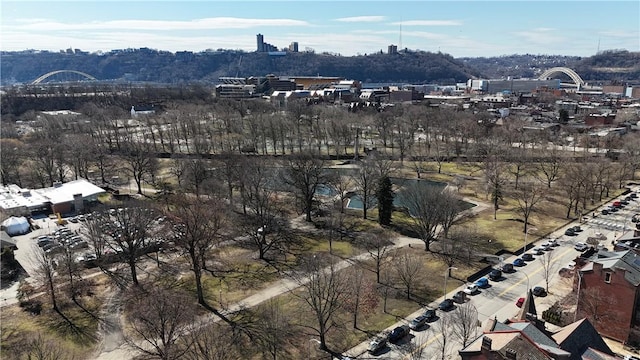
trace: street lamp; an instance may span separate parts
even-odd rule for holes
[[[447,286],[446,288],[447,281],[449,274],[450,270],[453,269],[459,269],[456,267],[448,267],[446,271],[445,270],[444,279],[444,287],[443,296],[446,301]]]
[[[526,251],[526,248],[527,244],[528,234],[530,230],[538,230],[537,228],[533,227],[528,227],[526,231],[525,232],[524,244],[523,251],[523,255]]]

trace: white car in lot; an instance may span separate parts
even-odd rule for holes
[[[478,292],[478,286],[474,284],[468,284],[463,291],[465,293],[469,295],[472,295]]]
[[[581,252],[586,250],[588,249],[588,245],[587,244],[582,242],[579,242],[574,245],[574,249]]]

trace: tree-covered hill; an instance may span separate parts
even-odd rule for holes
[[[574,70],[587,82],[602,81],[632,82],[636,83],[640,81],[640,52],[631,52],[624,50],[611,50],[602,52],[590,57],[582,57],[555,55],[534,55],[530,54],[520,55],[513,55],[485,58],[464,58],[456,59],[490,78],[502,78],[506,77],[523,78],[534,78],[539,76],[546,70],[553,67],[568,67]]]
[[[31,51],[1,53],[0,70],[2,84],[29,83],[43,74],[57,70],[74,70],[84,72],[102,80],[167,83],[216,83],[220,77],[246,77],[272,74],[280,76],[335,76],[367,82],[391,82],[421,84],[431,83],[452,84],[465,81],[470,78],[531,78],[539,76],[544,70],[560,65],[575,69],[585,81],[607,81],[640,82],[640,52],[606,51],[587,58],[557,55],[516,55],[482,58],[454,58],[447,54],[405,50],[393,55],[380,53],[347,57],[329,54],[318,54],[306,52],[282,55],[226,50],[193,53],[189,52],[174,53],[144,48],[112,51],[104,54],[91,54],[77,51],[57,52]]]
[[[463,82],[474,76],[481,76],[478,72],[448,55],[425,52],[415,52],[409,51],[391,55],[385,54],[376,54],[348,57],[325,54],[303,53],[288,53],[283,56],[235,51],[224,51],[195,53],[185,52],[175,53],[145,49],[114,51],[104,55],[79,53],[27,52],[3,52],[1,64],[2,83],[29,83],[43,74],[57,70],[74,70],[84,72],[102,80],[119,80],[170,83],[199,82],[215,83],[221,76],[263,76],[268,74],[306,76],[336,76],[368,82],[447,83]]]

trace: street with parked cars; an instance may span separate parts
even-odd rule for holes
[[[543,265],[537,260],[541,255],[549,253],[557,272],[571,270],[575,265],[575,259],[584,254],[587,250],[595,252],[599,248],[604,248],[604,243],[613,241],[640,222],[640,203],[636,191],[623,197],[629,204],[620,203],[615,214],[609,215],[607,226],[601,226],[601,209],[594,211],[594,216],[590,217],[580,225],[570,224],[558,230],[544,239],[540,239],[538,244],[531,250],[523,254],[507,259],[489,272],[488,276],[479,278],[473,284],[463,283],[454,293],[461,293],[474,296],[466,297],[465,302],[471,302],[478,311],[478,319],[481,323],[490,318],[496,317],[500,322],[514,316],[522,305],[529,288],[537,299],[542,299],[548,296],[550,290],[545,288]],[[425,310],[420,310],[407,319],[397,323],[394,327],[406,325],[408,332],[421,330],[429,332],[428,341],[413,346],[423,349],[427,353],[438,353],[438,341],[432,341],[442,335],[439,318],[453,316],[453,310],[460,305],[445,296],[427,306],[433,317],[429,325],[422,328],[415,326],[423,320],[416,320]],[[385,353],[385,358],[394,359],[406,359],[406,352],[391,346]],[[367,350],[368,341],[346,352],[349,356],[357,358]],[[594,246],[587,243],[588,238],[598,239],[598,245]],[[511,265],[512,272],[503,271],[505,262]],[[559,276],[551,279],[549,286],[553,287]],[[536,301],[539,313],[546,309]],[[411,337],[411,341],[421,339],[418,337]],[[453,351],[451,355],[455,355],[457,351]],[[544,304],[550,307],[550,302]],[[494,274],[493,278],[489,275]]]

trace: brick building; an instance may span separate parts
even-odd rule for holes
[[[640,342],[640,303],[639,299],[640,271],[640,255],[631,250],[614,252],[600,251],[588,260],[580,267],[574,280],[574,286],[577,290],[578,304],[578,316],[588,318],[602,335],[622,342],[634,344]]]

